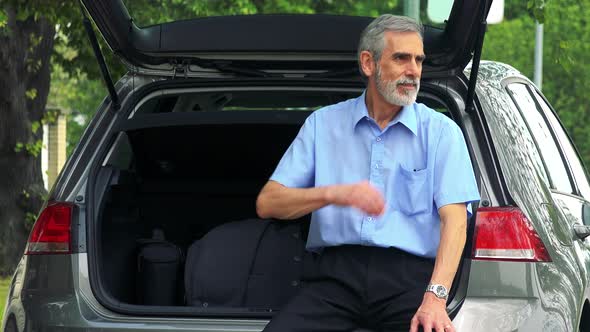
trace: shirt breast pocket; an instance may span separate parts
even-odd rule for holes
[[[429,181],[429,169],[413,170],[408,170],[400,165],[399,169],[398,184],[398,188],[393,190],[396,198],[397,204],[400,211],[409,216],[416,215],[428,211],[432,204],[432,198],[429,194],[429,189],[428,185]]]

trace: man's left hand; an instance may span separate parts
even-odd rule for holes
[[[418,332],[419,325],[423,327],[424,332],[429,332],[433,331],[440,332],[456,332],[446,311],[446,300],[437,298],[432,292],[426,292],[421,305],[412,319],[411,324],[410,332]]]

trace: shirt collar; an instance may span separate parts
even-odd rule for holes
[[[416,103],[407,106],[403,106],[402,110],[398,114],[388,125],[386,129],[399,122],[407,128],[415,135],[417,135],[417,112],[415,108]],[[368,112],[365,101],[366,90],[357,99],[355,107],[353,114],[353,129],[356,128],[357,124],[362,120],[366,118],[370,118]]]
[[[366,91],[363,91],[362,95],[357,98],[354,108],[353,113],[352,123],[353,125],[353,131],[355,127],[356,129],[357,124],[362,120],[366,118],[369,118],[368,109],[367,109],[365,101]]]

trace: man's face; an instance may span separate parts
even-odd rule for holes
[[[377,89],[387,102],[394,105],[409,105],[415,102],[419,89],[422,64],[424,59],[423,44],[421,39],[418,33],[410,32],[388,32],[384,33],[385,46],[380,59],[376,64],[376,69],[374,78]]]

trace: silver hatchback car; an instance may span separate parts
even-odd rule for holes
[[[256,220],[255,197],[306,118],[316,108],[359,95],[365,87],[357,72],[356,46],[360,33],[372,18],[323,15],[272,15],[202,18],[137,28],[122,1],[83,1],[84,13],[92,19],[107,43],[128,67],[130,72],[113,85],[99,50],[89,19],[85,22],[110,91],[61,174],[31,234],[25,252],[11,281],[2,331],[259,331],[302,285],[300,276],[314,265],[314,257],[303,250],[309,218],[287,223]],[[448,302],[448,310],[457,331],[590,331],[589,281],[590,255],[590,185],[578,154],[550,104],[529,80],[507,65],[479,60],[491,0],[456,0],[444,28],[427,27],[424,38],[426,54],[419,101],[443,113],[460,125],[468,145],[482,199],[469,223],[466,249]],[[358,328],[372,330],[371,321]]]

